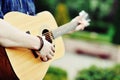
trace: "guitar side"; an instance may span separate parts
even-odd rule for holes
[[[41,59],[36,59],[32,53],[31,50],[23,48],[6,48],[6,51],[12,66],[16,74],[19,78],[21,80],[42,80],[45,75],[48,68],[49,68],[50,64],[52,61],[61,57],[64,55],[64,46],[63,41],[61,37],[58,38],[54,40],[55,48],[55,55],[53,59],[47,62],[43,62],[39,60]],[[5,15],[5,19],[3,19],[20,30],[24,32],[29,31],[30,31],[31,35],[36,35],[34,36],[41,35],[42,35],[42,33],[44,29],[51,30],[49,31],[56,29],[57,27],[56,21],[55,20],[51,14],[52,13],[50,13],[46,11],[40,13],[35,16],[30,16],[22,13],[16,12],[11,12]]]

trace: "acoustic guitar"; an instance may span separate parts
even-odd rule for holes
[[[38,35],[43,36],[41,35],[47,32],[52,32],[54,38],[55,50],[55,55],[53,59],[47,62],[43,62],[39,59],[34,56],[31,50],[24,48],[5,48],[6,52],[7,55],[13,70],[18,78],[18,79],[23,80],[42,80],[44,77],[49,67],[51,62],[57,59],[62,57],[64,54],[64,50],[65,52],[63,41],[61,37],[60,36],[70,31],[75,29],[77,25],[76,23],[68,23],[60,27],[58,27],[54,18],[51,13],[47,12],[49,11],[45,11],[40,13],[35,16],[30,16],[22,13],[16,12],[11,12],[5,15],[4,20],[8,22],[12,25],[16,27],[20,30],[24,32],[30,32],[30,35],[34,35],[36,36]],[[12,36],[11,34],[10,36]]]

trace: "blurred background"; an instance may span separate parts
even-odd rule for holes
[[[86,27],[84,31],[78,31],[71,34],[66,34],[62,36],[64,41],[65,47],[65,55],[60,59],[53,62],[50,67],[44,79],[45,80],[120,80],[120,19],[120,9],[119,4],[120,6],[120,1],[118,0],[35,0],[36,10],[37,13],[43,11],[50,11],[53,15],[55,19],[57,22],[58,26],[60,26],[64,24],[69,22],[71,20],[76,16],[77,16],[80,11],[85,10],[89,15],[91,20],[90,25],[91,26]]]

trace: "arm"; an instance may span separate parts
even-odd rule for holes
[[[19,30],[11,25],[5,21],[1,19],[0,20],[0,45],[4,47],[22,47],[31,49],[38,50],[42,44],[41,45],[41,41],[38,37],[30,35],[26,33]],[[54,48],[52,44],[51,44],[43,38],[44,45],[43,46],[41,50],[42,51],[36,51],[37,53],[43,61],[47,61],[47,60],[51,59],[54,54],[53,55],[54,51]]]
[[[30,35],[23,32],[14,27],[5,21],[1,19],[0,20],[0,45],[4,46],[5,47],[23,47],[32,49],[36,49],[37,50],[39,48],[40,44],[39,45],[40,41],[36,36],[34,36]]]

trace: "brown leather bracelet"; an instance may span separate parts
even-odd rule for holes
[[[35,51],[40,51],[42,48],[44,44],[44,42],[42,38],[43,37],[37,36],[39,38],[40,42],[40,46],[38,50]]]

